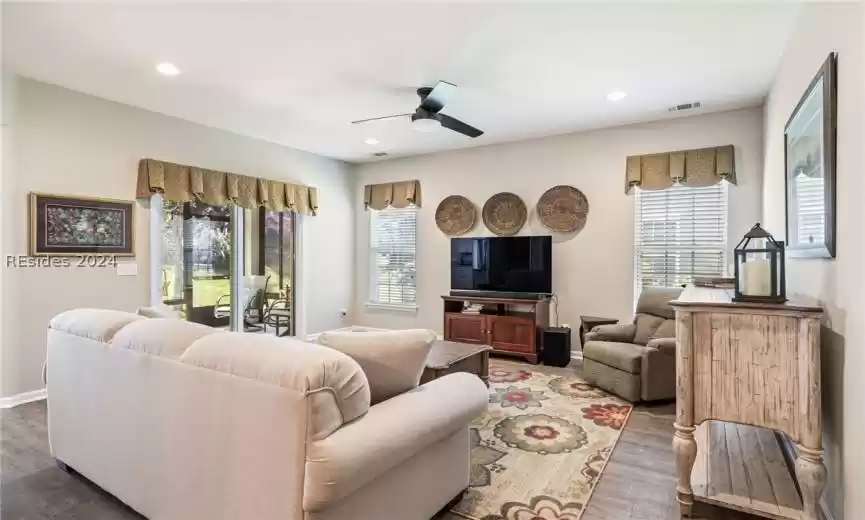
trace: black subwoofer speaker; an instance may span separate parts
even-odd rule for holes
[[[567,366],[571,360],[571,329],[564,327],[549,327],[543,333],[543,340],[542,361],[544,365],[563,367]]]

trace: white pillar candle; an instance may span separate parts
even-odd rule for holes
[[[771,266],[768,259],[755,259],[742,264],[744,288],[743,294],[754,296],[771,296]]]

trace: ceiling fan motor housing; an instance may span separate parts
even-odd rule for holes
[[[422,101],[432,92],[432,87],[421,87],[416,90],[418,96],[420,97]]]

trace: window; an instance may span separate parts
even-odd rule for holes
[[[695,276],[723,276],[726,271],[726,238],[728,205],[726,181],[715,185],[703,187],[674,186],[667,189],[655,191],[635,190],[635,282],[638,294],[642,287],[675,287],[692,282]]]
[[[400,306],[414,308],[416,301],[416,228],[417,210],[413,208],[398,209],[389,208],[381,211],[370,211],[370,303],[389,306]]]

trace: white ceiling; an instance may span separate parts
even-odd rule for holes
[[[799,8],[793,3],[712,4],[704,2],[669,4],[484,4],[458,5],[406,3],[296,4],[223,3],[149,4],[13,4],[3,1],[3,66],[19,74],[123,103],[336,158],[357,162],[367,161],[375,150],[396,156],[444,150],[669,117],[666,106],[700,100],[704,107],[684,114],[707,112],[760,104],[769,87]],[[431,135],[413,131],[407,119],[352,125],[351,120],[412,111],[419,101],[414,91],[417,86],[433,84],[441,78],[461,87],[443,111],[487,132],[475,140],[443,129]],[[157,74],[153,66],[161,61],[172,61],[184,74],[171,78]],[[612,104],[605,96],[614,89],[629,93],[625,100]],[[364,144],[367,137],[378,138],[379,146]]]

